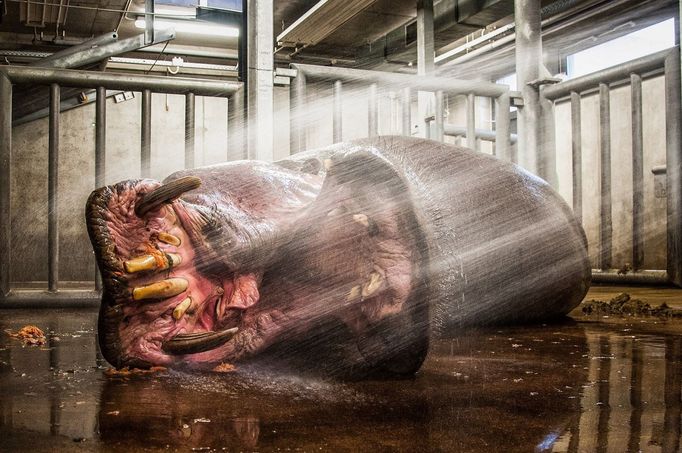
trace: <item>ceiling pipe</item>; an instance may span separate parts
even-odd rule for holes
[[[144,33],[136,36],[122,40],[112,42],[99,46],[92,47],[87,45],[85,50],[78,51],[58,58],[54,58],[56,54],[46,59],[39,60],[31,64],[31,66],[47,67],[69,69],[83,66],[104,60],[110,57],[138,50],[143,47],[147,46]],[[149,45],[153,45],[169,41],[175,38],[175,32],[172,30],[156,30],[155,35],[156,40]]]
[[[83,52],[88,52],[105,45],[111,44],[117,42],[118,38],[118,32],[110,32],[91,39],[80,44],[71,46],[55,53],[49,56],[36,61],[30,64],[30,66],[51,67],[58,67],[63,68],[68,67],[63,65],[65,60],[66,61],[74,56]]]

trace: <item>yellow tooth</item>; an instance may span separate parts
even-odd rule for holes
[[[383,277],[377,272],[371,272],[369,281],[363,286],[361,295],[364,297],[369,297],[379,289],[383,282]]]
[[[153,299],[172,297],[182,293],[188,288],[188,281],[182,278],[171,278],[143,286],[134,288],[132,294],[134,300]]]
[[[130,273],[134,273],[143,271],[156,269],[157,265],[156,258],[152,255],[143,255],[124,262],[126,272]]]
[[[182,260],[180,255],[174,254],[167,254],[165,258],[158,258],[153,255],[145,255],[128,260],[124,264],[126,272],[131,273],[158,269],[161,270],[167,269],[170,267],[174,267],[180,264]]]
[[[167,256],[169,260],[169,263],[170,267],[177,267],[182,261],[182,259],[180,255],[171,253],[168,253]]]
[[[323,162],[324,167],[326,171],[330,171],[333,166],[333,161],[330,159],[324,159]]]
[[[171,234],[163,232],[159,232],[157,238],[158,236],[159,241],[163,242],[170,245],[176,246],[180,246],[181,244],[181,239]]]
[[[187,297],[175,307],[172,313],[173,319],[177,320],[181,319],[189,308],[193,300],[189,297]]]
[[[350,302],[358,298],[361,294],[362,289],[361,289],[360,285],[355,285],[357,286],[352,287],[348,294],[346,298],[346,301]]]
[[[369,220],[366,214],[356,214],[354,215],[353,216],[353,220],[358,223],[366,227],[369,227]]]

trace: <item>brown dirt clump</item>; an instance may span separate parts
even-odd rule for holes
[[[46,337],[43,331],[39,328],[32,325],[28,325],[21,328],[18,332],[14,333],[10,331],[7,332],[10,337],[18,339],[22,341],[26,345],[30,345],[41,346],[47,343]]]
[[[648,303],[638,299],[632,299],[630,295],[626,293],[621,293],[608,301],[594,300],[584,301],[581,308],[584,315],[605,315],[628,316],[653,316],[667,318],[678,318],[682,317],[682,310],[672,308],[665,303],[653,307]]]

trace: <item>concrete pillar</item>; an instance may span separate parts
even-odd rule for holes
[[[247,91],[248,113],[248,158],[253,159],[272,161],[274,156],[274,144],[273,140],[274,120],[273,116],[274,104],[274,69],[273,0],[247,0]]]
[[[539,83],[530,83],[539,81],[548,77],[549,73],[543,65],[542,39],[541,32],[541,0],[515,0],[516,58],[516,67],[518,88],[522,93],[524,100],[524,106],[519,110],[518,119],[518,157],[520,165],[530,171],[544,178],[554,185],[556,181],[555,159],[553,145],[553,112],[551,103],[542,100],[539,94]]]
[[[434,69],[435,48],[434,47],[434,23],[433,0],[418,0],[417,5],[417,63],[418,75],[425,75],[433,73]],[[418,94],[418,132],[420,137],[429,138],[429,122],[423,121],[426,117],[431,115],[432,107],[434,103],[434,94],[420,91]]]

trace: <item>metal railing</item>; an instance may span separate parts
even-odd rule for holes
[[[425,136],[442,142],[445,135],[464,135],[470,148],[477,149],[477,136],[495,142],[495,153],[499,158],[509,161],[516,161],[512,153],[510,129],[510,94],[507,86],[483,81],[470,81],[431,76],[423,76],[356,69],[298,64],[290,64],[291,68],[296,70],[296,75],[290,86],[290,150],[292,154],[306,149],[307,132],[306,109],[308,83],[323,82],[331,83],[333,88],[333,142],[343,141],[342,126],[343,83],[367,85],[368,118],[368,133],[369,137],[378,135],[378,96],[379,90],[393,91],[400,86],[402,115],[401,126],[402,135],[411,135],[411,106],[414,93],[419,91],[432,92],[435,96],[434,114],[432,118],[419,119],[427,125]],[[462,134],[451,125],[444,123],[445,96],[466,95],[467,115],[466,127]],[[475,126],[475,104],[477,96],[491,98],[496,104],[495,117],[496,128],[494,132],[477,130]],[[434,121],[434,127],[430,128],[430,121]],[[489,136],[494,134],[494,140]]]
[[[88,305],[99,304],[101,284],[98,277],[94,283],[95,290],[60,289],[59,268],[60,253],[59,246],[59,225],[57,219],[59,204],[57,188],[59,177],[60,86],[95,89],[97,93],[95,113],[95,187],[104,186],[106,144],[106,90],[142,91],[141,126],[141,177],[150,177],[151,136],[151,93],[179,94],[185,96],[185,168],[192,168],[194,160],[194,126],[195,96],[227,97],[229,105],[228,114],[228,130],[243,130],[243,96],[241,83],[232,82],[121,74],[32,67],[2,66],[0,70],[0,307],[29,306],[44,307]],[[12,100],[14,84],[48,85],[50,90],[48,158],[48,275],[47,288],[42,289],[16,288],[11,286],[11,210]],[[232,133],[230,146],[243,148],[244,136],[239,133]]]
[[[573,189],[573,209],[578,218],[582,219],[582,163],[581,96],[598,93],[599,105],[600,220],[598,269],[593,270],[593,279],[597,281],[643,283],[672,283],[682,286],[682,188],[681,171],[680,84],[680,59],[679,48],[675,47],[588,75],[553,85],[543,87],[541,94],[547,99],[554,102],[571,101]],[[665,270],[641,270],[644,259],[644,199],[642,85],[643,79],[663,74],[665,78],[666,150],[667,234],[667,264]],[[612,206],[610,93],[613,88],[627,85],[631,86],[632,152],[633,177],[632,260],[633,272],[619,272],[613,268],[612,257]]]

